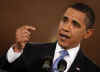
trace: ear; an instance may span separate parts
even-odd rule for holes
[[[84,39],[86,39],[90,38],[93,34],[95,30],[96,29],[88,29],[85,35],[84,34]]]

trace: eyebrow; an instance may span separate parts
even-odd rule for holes
[[[80,22],[74,19],[73,18],[72,22],[76,23],[78,27],[82,27],[81,26]],[[68,16],[63,16],[63,20],[68,20]]]

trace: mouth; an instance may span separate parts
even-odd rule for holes
[[[63,38],[70,39],[71,37],[67,35],[60,33],[59,36]]]

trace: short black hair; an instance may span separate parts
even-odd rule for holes
[[[73,8],[82,12],[86,14],[88,19],[89,19],[87,26],[87,28],[94,28],[95,26],[95,15],[93,9],[86,4],[82,3],[74,3],[70,5],[66,8],[68,9],[69,8]]]

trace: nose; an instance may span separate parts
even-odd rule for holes
[[[62,31],[69,32],[70,32],[72,28],[71,22],[66,22],[68,23],[64,23],[62,29],[64,30]]]

